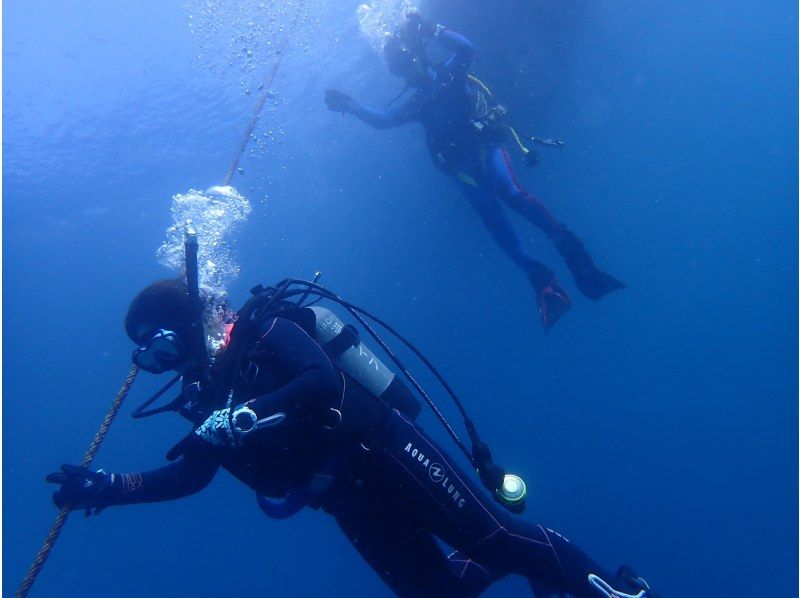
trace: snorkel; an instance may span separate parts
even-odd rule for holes
[[[211,374],[211,363],[206,345],[203,321],[203,303],[200,296],[199,283],[198,250],[197,232],[191,221],[187,221],[185,227],[184,243],[186,286],[190,307],[189,322],[185,342],[191,366],[170,379],[165,385],[143,403],[131,415],[137,419],[169,411],[176,411],[191,421],[195,422],[202,421],[214,394],[214,386]],[[182,378],[183,386],[181,393],[167,404],[151,409],[146,409],[162,396]]]
[[[191,222],[187,220],[184,244],[187,292],[192,306],[191,321],[189,326],[190,334],[188,341],[189,349],[193,354],[194,364],[199,374],[199,378],[206,382],[210,381],[210,361],[206,345],[203,323],[203,308],[199,288],[198,249],[197,233]]]

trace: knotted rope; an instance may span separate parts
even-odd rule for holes
[[[294,18],[280,43],[272,66],[262,84],[262,93],[255,107],[252,117],[247,126],[242,137],[237,151],[224,179],[223,185],[229,185],[236,171],[241,158],[242,157],[251,137],[253,131],[262,113],[264,106],[269,95],[279,66],[284,54],[293,34],[296,24],[300,17],[304,1],[300,0]]]
[[[58,537],[70,511],[68,506],[62,507],[51,528],[43,544],[31,565],[25,578],[15,594],[15,598],[25,598],[45,563]],[[81,466],[88,467],[94,458],[125,398],[138,373],[138,368],[134,365],[125,379],[111,406],[81,462]]]
[[[264,80],[262,86],[263,91],[241,140],[236,154],[226,174],[224,181],[225,186],[230,183],[261,114],[272,87],[280,63],[293,34],[296,25],[301,15],[304,1],[300,0],[294,18],[281,41],[271,68]],[[22,598],[26,597],[48,557],[70,512],[66,505],[59,512],[43,544],[30,567],[24,580],[15,594],[15,598]],[[82,466],[88,466],[94,458],[125,398],[138,372],[138,368],[134,365],[122,385],[113,403],[95,436],[81,463]]]

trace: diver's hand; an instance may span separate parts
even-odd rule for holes
[[[415,11],[406,14],[406,20],[403,26],[403,31],[405,35],[412,36],[433,36],[436,31],[436,24],[425,21],[419,13]]]
[[[85,467],[65,464],[61,466],[61,471],[49,474],[46,478],[47,482],[61,485],[60,489],[53,493],[52,498],[54,504],[59,508],[67,507],[71,510],[85,509],[85,515],[98,514],[106,507],[110,505],[114,492],[114,485],[115,475],[107,473],[102,470],[92,471]]]
[[[335,89],[325,90],[325,103],[329,110],[345,113],[350,112],[352,106],[355,101],[351,96]]]
[[[212,412],[205,422],[170,449],[165,456],[169,461],[173,461],[180,456],[193,457],[207,457],[217,449],[238,446],[240,434],[235,431],[231,425],[230,407]]]
[[[526,166],[532,168],[536,166],[540,163],[541,159],[539,154],[534,149],[530,149],[525,154],[523,159]]]

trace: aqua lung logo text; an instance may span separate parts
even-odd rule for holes
[[[429,466],[428,472],[431,480],[437,483],[441,482],[441,481],[444,476],[444,470],[443,466],[438,463],[434,463]]]
[[[409,442],[405,447],[404,451],[415,461],[427,469],[429,478],[435,485],[439,486],[446,491],[450,498],[458,508],[463,508],[465,503],[465,499],[461,493],[450,480],[450,478],[444,466],[437,462],[431,463],[429,458],[423,453],[416,448]]]
[[[417,461],[422,464],[422,466],[427,468],[430,464],[430,460],[422,453],[416,448],[413,448],[411,443],[408,443],[405,448],[405,452],[410,454],[411,457]]]

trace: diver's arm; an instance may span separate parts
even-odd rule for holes
[[[182,458],[164,467],[140,473],[114,474],[114,492],[110,498],[109,506],[153,502],[158,502],[182,498],[196,493],[208,486],[218,470],[219,466],[218,462],[195,459]]]
[[[339,112],[352,114],[364,122],[375,128],[384,129],[402,125],[413,120],[414,112],[412,102],[414,98],[396,107],[381,111],[375,110],[364,106],[347,94],[334,89],[330,89],[325,91],[325,103],[330,110]]]
[[[437,23],[426,21],[417,11],[407,14],[404,29],[404,35],[412,39],[420,40],[425,38],[436,40],[446,49],[453,53],[445,63],[445,67],[456,70],[461,69],[466,73],[472,63],[474,51],[474,44],[464,36],[448,29]],[[425,48],[420,48],[423,52]]]
[[[303,416],[322,411],[338,401],[341,392],[339,379],[331,362],[318,344],[294,322],[281,318],[276,318],[271,322],[267,322],[257,346],[258,353],[252,358],[256,363],[272,372],[279,380],[286,380],[285,384],[273,392],[254,398],[244,404],[251,409],[261,418],[280,412],[289,417],[293,415]]]
[[[473,59],[475,48],[474,44],[464,36],[455,32],[445,28],[440,25],[436,25],[435,39],[444,47],[453,52],[452,56],[445,62],[445,67],[450,69],[455,74],[468,74]]]
[[[412,121],[413,112],[410,108],[409,101],[399,106],[382,111],[375,110],[364,106],[353,99],[348,106],[347,112],[352,114],[362,121],[374,128],[381,129],[386,129],[402,125]]]
[[[327,413],[328,408],[338,404],[341,394],[339,379],[333,365],[317,343],[295,323],[282,318],[274,318],[265,323],[262,336],[247,352],[251,361],[271,374],[281,386],[274,391],[257,397],[239,405],[214,411],[200,426],[169,450],[166,456],[171,462],[182,455],[186,457],[207,455],[215,449],[238,447],[243,440],[243,434],[264,430],[287,419],[296,421],[309,418],[313,420]]]
[[[454,56],[460,60],[471,63],[475,48],[474,44],[464,36],[440,25],[436,25],[436,30],[434,37],[442,46],[453,52]]]
[[[86,514],[97,513],[109,506],[149,502],[157,502],[181,498],[197,492],[209,484],[219,467],[216,462],[199,459],[188,459],[184,458],[168,466],[142,473],[120,474],[108,473],[102,470],[93,471],[84,466],[62,465],[60,471],[49,474],[45,480],[61,487],[52,494],[53,502],[59,508],[84,509]]]

